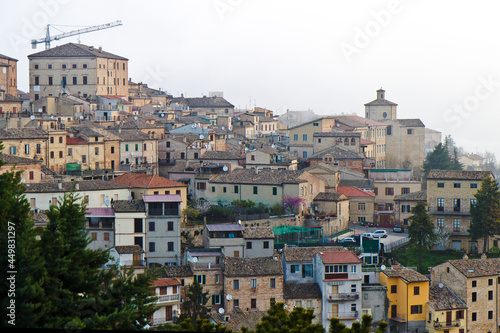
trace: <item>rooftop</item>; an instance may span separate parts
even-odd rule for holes
[[[321,192],[312,200],[317,201],[331,201],[335,202],[343,200],[348,200],[348,199],[345,195],[341,193],[325,192]]]
[[[375,197],[374,193],[362,190],[356,187],[348,186],[338,186],[337,188],[337,192],[343,194],[349,198],[352,197]]]
[[[221,224],[207,224],[205,228],[209,231],[244,231],[244,228],[238,223],[225,223]]]
[[[362,261],[354,252],[350,251],[328,251],[322,252],[324,251],[320,252],[319,251],[319,255],[322,259],[324,264],[341,264],[358,263],[362,263]]]
[[[81,180],[76,182],[61,182],[61,187],[60,189],[57,181],[51,182],[34,183],[26,184],[26,192],[34,193],[39,192],[71,192],[75,184],[78,184],[79,188],[76,192],[92,191],[97,191],[119,189],[127,189],[127,187],[119,184],[114,184],[107,181],[101,180]]]
[[[442,285],[436,285],[430,286],[429,291],[429,299],[428,304],[435,310],[445,310],[462,309],[466,309],[467,307],[466,303],[456,295],[446,285],[440,284]]]
[[[152,283],[152,286],[156,288],[157,287],[176,286],[182,285],[181,284],[177,279],[171,278],[161,278],[156,280],[155,279]]]
[[[253,227],[245,227],[244,230],[243,235],[245,239],[274,239],[274,234],[273,229],[274,228],[265,226],[261,227],[255,226]]]
[[[94,58],[96,57],[123,60],[127,60],[129,59],[104,51],[100,48],[96,48],[92,46],[88,46],[83,44],[68,43],[63,45],[62,45],[29,55],[28,57],[31,61],[32,58],[41,58],[50,57],[54,58],[69,57],[74,57],[78,58],[82,57],[89,58]]]
[[[394,201],[426,201],[427,199],[427,194],[426,190],[421,191],[405,194],[397,195],[394,197]]]
[[[115,213],[136,212],[144,212],[146,211],[144,201],[142,200],[117,200],[112,203],[113,210],[114,208]]]
[[[466,259],[449,260],[447,261],[465,276],[469,278],[472,277],[499,275],[500,273],[500,258],[483,258],[479,259]]]
[[[273,275],[283,275],[283,266],[280,258],[267,257],[245,258],[225,257],[224,262],[224,275],[230,277],[249,277]]]
[[[428,175],[426,179],[440,179],[444,180],[448,179],[453,180],[476,180],[480,181],[488,177],[493,177],[493,174],[489,171],[478,171],[456,170],[431,170]]]
[[[327,148],[318,152],[317,152],[310,156],[310,159],[323,159],[324,156],[329,154],[333,155],[333,156],[335,160],[352,159],[363,159],[364,157],[363,155],[342,147],[342,146],[335,145],[335,146]]]
[[[25,164],[42,163],[42,161],[29,158],[20,157],[15,155],[11,155],[3,153],[0,153],[0,160],[1,160],[7,164]]]
[[[177,97],[172,99],[170,103],[176,103],[186,105],[191,108],[204,108],[215,107],[219,108],[223,107],[228,108],[233,108],[234,106],[223,98],[213,96],[215,97],[193,97],[195,98]]]
[[[108,181],[110,182],[123,185],[128,187],[139,188],[164,188],[181,187],[185,187],[188,185],[175,181],[156,175],[145,174],[137,173],[125,173]]]
[[[128,254],[141,253],[145,253],[139,245],[128,245],[126,246],[116,246],[114,247],[119,254]]]
[[[146,202],[182,202],[182,199],[180,195],[176,194],[163,194],[159,195],[143,195],[143,201]]]
[[[408,282],[425,282],[430,280],[424,275],[420,273],[415,270],[407,268],[401,268],[399,269],[387,269],[382,271],[382,274],[383,273],[389,277],[397,277],[402,279]]]
[[[283,286],[283,297],[286,299],[322,299],[322,294],[319,285],[316,283],[305,283],[285,282]]]
[[[209,181],[212,183],[220,183],[243,184],[253,184],[257,185],[262,184],[275,184],[279,185],[284,184],[298,184],[307,181],[297,178],[304,172],[300,170],[261,170],[257,174],[255,170],[249,169],[239,169],[229,173],[219,174]]]
[[[177,266],[163,266],[162,268],[163,270],[160,276],[163,277],[172,277],[177,278],[193,276],[193,273],[191,269],[190,265],[181,265]]]
[[[344,251],[344,247],[334,246],[325,246],[323,247],[284,247],[283,252],[284,257],[286,262],[301,261],[312,261],[314,256],[317,252],[336,251]]]

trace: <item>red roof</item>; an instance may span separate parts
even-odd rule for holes
[[[360,138],[360,145],[366,145],[375,144],[375,142],[362,138]]]
[[[350,251],[331,251],[327,252],[325,251],[321,251],[323,252],[319,252],[319,254],[322,259],[324,264],[341,264],[358,263],[362,263],[362,261],[354,252]]]
[[[187,187],[187,185],[182,183],[165,178],[160,176],[154,175],[134,173],[125,173],[109,181],[115,183],[124,185],[136,188],[158,188],[181,187]]]
[[[181,283],[177,280],[173,278],[162,278],[164,279],[160,279],[153,281],[152,286],[156,288],[157,287],[174,286],[181,285]]]
[[[355,187],[337,187],[337,193],[341,193],[347,196],[348,197],[375,197],[375,194],[371,192],[365,191]]]
[[[76,145],[77,144],[86,144],[88,143],[84,140],[80,138],[75,137],[71,138],[72,137],[67,137],[66,140],[66,144],[68,145],[72,145],[72,144]]]

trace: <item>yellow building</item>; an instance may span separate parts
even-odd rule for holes
[[[398,269],[387,269],[382,271],[379,276],[379,283],[387,287],[387,296],[389,303],[389,309],[388,314],[390,331],[403,332],[415,332],[417,331],[424,332],[426,325],[427,302],[429,301],[429,279],[425,276],[412,269],[404,268]]]
[[[438,285],[434,285],[429,288],[429,300],[427,304],[427,314],[426,331],[430,333],[439,333],[443,332],[454,333],[461,333],[465,332],[467,327],[466,322],[467,306],[465,302],[461,299],[450,289],[442,283]]]

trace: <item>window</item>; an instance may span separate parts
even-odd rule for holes
[[[52,159],[56,158],[54,157],[54,153],[52,150],[50,153],[50,158]]]
[[[366,203],[358,203],[358,210],[361,211],[365,211],[366,209]]]
[[[251,288],[257,288],[257,279],[251,279]]]
[[[252,309],[256,309],[257,307],[257,299],[253,298],[251,300],[251,307]]]
[[[252,249],[252,243],[253,242],[250,241],[246,242],[246,249]]]
[[[11,146],[10,149],[10,154],[12,155],[16,155],[17,153],[17,147],[13,146]]]
[[[212,304],[221,304],[221,296],[219,295],[212,295]]]
[[[470,186],[470,188],[477,188],[478,186],[478,184],[476,183],[471,183]]]
[[[493,300],[493,290],[489,290],[488,293],[488,300]]]
[[[294,273],[299,272],[299,265],[291,265],[291,273]]]
[[[388,135],[392,135],[392,126],[390,125],[388,126],[387,127],[386,134]]]
[[[257,186],[253,186],[253,194],[256,195],[258,194],[258,187]]]
[[[477,201],[476,199],[470,199],[470,206],[472,207],[476,205]]]
[[[153,242],[149,242],[149,252],[155,252],[155,243]]]
[[[391,285],[391,293],[397,293],[397,285]]]
[[[418,314],[422,313],[422,305],[412,305],[411,308],[411,314]]]
[[[129,151],[129,145],[127,144],[125,144],[125,151]]]
[[[174,222],[172,221],[168,221],[167,226],[167,231],[174,231]]]
[[[354,273],[357,271],[357,266],[355,265],[351,265],[351,272]]]
[[[437,183],[437,187],[440,188],[444,188],[444,183],[440,182],[441,183]]]
[[[458,310],[460,311],[456,311],[456,319],[464,319],[464,310]]]
[[[53,85],[53,78],[54,77],[50,76],[48,78],[48,85]]]
[[[206,275],[194,275],[194,281],[198,282],[200,284],[206,284]]]
[[[477,300],[477,292],[473,292],[471,296],[472,298],[472,302],[476,302]]]
[[[95,147],[95,155],[99,155],[99,147]]]
[[[278,193],[278,188],[277,187],[273,187],[272,190],[273,195],[276,196]]]
[[[34,180],[34,171],[30,171],[29,174],[29,178],[30,180]]]
[[[320,124],[316,122],[314,123],[313,124],[314,127],[318,127],[319,125]]]
[[[391,196],[394,195],[394,188],[388,187],[386,188],[385,189],[385,195]]]
[[[142,222],[144,221],[140,218],[135,218],[134,221],[134,233],[142,233],[143,231]]]
[[[303,141],[307,141],[307,134],[303,134]]]
[[[59,158],[63,158],[63,152],[61,151],[59,151]]]
[[[456,232],[460,231],[460,219],[454,219],[454,223],[453,225],[454,229]]]
[[[307,159],[307,155],[308,157],[307,152],[308,151],[304,151],[303,154],[303,158],[306,159]]]
[[[264,249],[268,249],[269,247],[269,241],[263,241],[263,247]]]
[[[444,211],[444,198],[438,198],[437,201],[437,210],[440,211]]]
[[[294,141],[298,141],[298,134],[294,134]]]
[[[48,64],[48,69],[52,69],[52,64]]]
[[[356,284],[351,284],[351,292],[356,292],[357,290]]]
[[[237,193],[235,194],[239,193],[239,189],[238,185],[235,185],[234,188],[234,193]]]
[[[411,208],[410,205],[402,205],[401,208],[401,212],[404,213],[409,213],[411,212]]]
[[[72,81],[73,85],[77,85],[77,77],[72,77]]]
[[[454,188],[461,188],[461,183],[454,183]]]
[[[489,320],[493,319],[493,311],[488,311],[488,318]]]
[[[212,186],[211,189],[212,189],[212,193],[215,193],[215,189],[216,191],[215,186]]]
[[[150,222],[148,223],[149,227],[149,231],[155,231],[155,222]]]
[[[41,144],[37,144],[36,147],[36,152],[37,154],[41,154]]]
[[[472,322],[473,321],[477,321],[477,313],[475,312],[474,311],[471,315]]]
[[[104,235],[104,241],[109,241],[109,232],[105,232]]]
[[[223,187],[223,193],[227,193],[227,187]]]
[[[491,285],[489,286],[493,285],[493,279],[489,279],[488,281],[488,285]]]
[[[135,144],[135,151],[139,151],[139,144]]]
[[[29,144],[25,144],[24,149],[25,147],[25,154],[27,154],[28,156],[30,149],[29,148]]]
[[[401,194],[406,194],[410,193],[410,188],[406,187],[402,188],[401,189]]]
[[[407,129],[407,133],[408,135],[412,135],[413,133],[413,129]]]
[[[77,65],[76,64],[72,64],[72,68],[75,69],[77,68]]]
[[[437,226],[439,227],[443,227],[444,225],[444,218],[437,218]]]
[[[302,301],[296,301],[295,303],[295,307],[302,307]]]
[[[453,199],[454,209],[455,212],[460,212],[461,202],[461,200],[459,199]]]
[[[325,273],[347,273],[348,271],[348,265],[325,265]]]
[[[206,190],[206,183],[204,182],[198,182],[197,185],[197,189],[200,190]]]
[[[239,307],[239,299],[234,299],[233,302],[233,306],[235,307]]]
[[[116,148],[112,146],[111,149],[111,154],[114,154],[115,153],[115,149],[113,148]]]
[[[238,290],[239,288],[239,280],[233,280],[233,289]]]
[[[82,68],[83,67],[85,69],[89,66],[87,64],[83,64]]]
[[[97,233],[96,232],[92,232],[91,235],[92,241],[96,241],[97,239]]]
[[[270,281],[270,288],[276,288],[276,280],[275,278],[271,278]]]
[[[420,295],[420,290],[418,286],[415,286],[414,289],[414,295]]]

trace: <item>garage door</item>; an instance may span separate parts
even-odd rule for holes
[[[462,242],[459,240],[456,240],[452,241],[452,248],[455,250],[461,250],[462,246]]]

